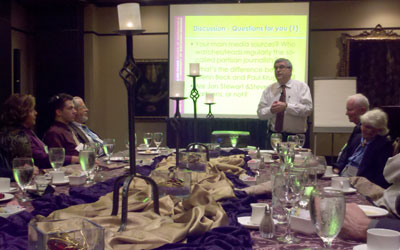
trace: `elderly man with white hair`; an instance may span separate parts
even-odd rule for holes
[[[369,109],[369,102],[367,98],[362,94],[358,93],[348,97],[346,103],[346,114],[350,122],[354,123],[356,125],[353,130],[346,144],[343,148],[339,155],[337,162],[333,164],[334,170],[335,173],[339,173],[341,169],[339,167],[346,163],[348,158],[353,154],[359,143],[361,136],[361,131],[360,116],[367,112]]]
[[[347,158],[346,163],[340,166],[342,176],[362,176],[383,188],[387,188],[390,184],[384,179],[383,172],[387,159],[392,155],[393,152],[391,143],[387,137],[389,130],[387,127],[388,119],[386,113],[379,109],[374,109],[367,112],[360,117],[361,125],[361,139],[353,154]]]

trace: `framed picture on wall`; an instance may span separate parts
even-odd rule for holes
[[[136,95],[136,116],[148,117],[149,116],[168,116],[169,99],[168,96],[169,81],[168,70],[168,59],[155,59],[153,60],[136,60],[136,63],[139,68],[141,72],[141,76],[137,82]]]

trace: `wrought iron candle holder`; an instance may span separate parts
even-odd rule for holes
[[[206,103],[204,104],[209,105],[209,111],[206,117],[206,118],[210,119],[214,118],[214,117],[213,113],[212,115],[211,106],[217,103]]]
[[[119,189],[122,182],[123,182],[121,223],[119,230],[120,233],[125,230],[127,222],[128,193],[130,184],[134,178],[139,178],[143,179],[152,186],[152,193],[154,205],[154,212],[159,214],[159,196],[157,184],[150,177],[137,175],[136,171],[135,134],[135,126],[134,122],[135,110],[135,86],[140,76],[140,71],[135,62],[133,56],[133,35],[141,34],[144,30],[122,30],[117,32],[120,34],[125,35],[126,41],[127,55],[123,67],[119,73],[120,77],[122,78],[127,89],[128,103],[128,112],[129,134],[129,151],[130,163],[129,174],[119,177],[115,182],[114,186],[112,215],[118,215],[119,197]]]
[[[197,142],[198,138],[198,130],[197,111],[197,101],[200,96],[198,91],[196,87],[196,77],[200,77],[200,75],[188,75],[188,76],[193,78],[193,86],[190,94],[190,98],[193,100],[194,116],[194,141]]]
[[[175,131],[176,139],[176,166],[179,166],[179,152],[181,128],[181,123],[180,118],[181,120],[180,107],[180,101],[188,98],[184,97],[170,97],[170,99],[175,101],[176,108],[175,112],[174,117],[172,120],[171,124]]]

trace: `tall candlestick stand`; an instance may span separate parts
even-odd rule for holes
[[[136,174],[135,131],[134,121],[135,111],[135,85],[140,77],[140,71],[135,62],[133,56],[133,36],[141,33],[145,30],[121,30],[119,33],[126,36],[126,41],[127,55],[123,67],[119,73],[120,77],[122,78],[127,89],[128,103],[128,112],[129,134],[129,151],[130,163],[129,174],[119,177],[115,182],[114,186],[112,215],[118,215],[119,197],[119,187],[123,181],[121,224],[119,229],[119,233],[125,230],[127,222],[128,193],[130,184],[134,178],[139,178],[143,179],[152,186],[152,190],[154,206],[154,212],[159,214],[159,194],[157,185],[154,180],[146,176],[141,176]]]
[[[181,117],[180,110],[179,105],[180,107],[180,101],[188,98],[184,97],[170,97],[170,99],[175,101],[176,108],[174,118],[171,124],[175,131],[176,139],[176,167],[179,167],[179,155],[180,137],[181,123],[180,121]]]
[[[216,103],[206,103],[204,104],[209,105],[209,111],[206,117],[206,118],[210,119],[214,118],[214,114],[213,116],[211,109],[211,106],[215,104]]]
[[[197,101],[200,96],[198,91],[196,87],[196,77],[200,77],[200,75],[187,75],[193,78],[193,86],[190,94],[190,98],[193,100],[194,116],[194,141],[197,142],[198,134],[198,130],[197,111]]]

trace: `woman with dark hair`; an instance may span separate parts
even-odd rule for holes
[[[40,168],[51,168],[51,167],[48,157],[46,145],[40,140],[32,130],[36,122],[35,98],[31,95],[17,94],[12,94],[3,105],[0,117],[0,152],[3,157],[3,163],[0,169],[0,175],[3,176],[12,177],[11,166],[12,160],[16,157],[32,157],[36,166]],[[66,157],[64,164],[76,163],[78,162],[78,158]]]

